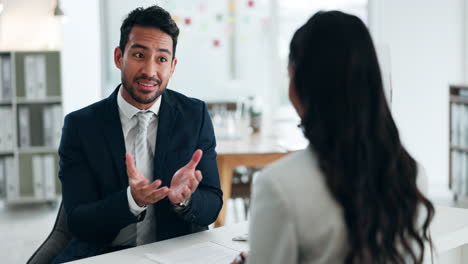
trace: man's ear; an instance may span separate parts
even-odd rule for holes
[[[123,52],[120,48],[121,47],[116,47],[114,50],[114,62],[116,66],[118,69],[122,69]]]
[[[171,77],[174,72],[178,61],[177,58],[175,58],[172,60],[171,71]]]

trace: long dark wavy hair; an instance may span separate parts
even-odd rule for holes
[[[385,98],[379,65],[371,37],[364,23],[357,17],[337,11],[318,12],[296,32],[291,42],[289,62],[298,99],[303,107],[302,126],[313,150],[317,156],[331,194],[343,208],[344,218],[347,229],[350,248],[345,263],[406,263],[410,260],[414,263],[423,263],[426,242],[432,247],[428,229],[434,214],[434,206],[419,190],[416,183],[418,171],[417,163],[404,148],[400,140],[398,131]]]

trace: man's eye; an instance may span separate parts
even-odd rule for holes
[[[160,62],[167,62],[167,59],[164,57],[160,57],[159,61],[160,59]]]
[[[143,58],[144,57],[142,53],[136,53],[135,52],[134,57],[139,58]]]

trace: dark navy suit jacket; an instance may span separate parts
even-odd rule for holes
[[[65,118],[59,150],[60,162],[59,177],[62,183],[63,202],[68,218],[69,229],[73,235],[73,239],[59,256],[55,262],[72,260],[97,255],[105,252],[120,230],[128,225],[143,220],[145,213],[137,217],[130,212],[127,199],[128,178],[126,173],[125,156],[126,151],[117,102],[118,88],[108,98],[77,111],[68,114]],[[215,148],[216,143],[212,125],[205,103],[196,99],[189,98],[179,93],[167,89],[163,94],[158,119],[157,139],[154,163],[154,179],[160,179],[163,186],[169,186],[174,173],[190,161],[193,152],[197,149],[203,149],[203,156],[197,167],[203,173],[203,179],[191,197],[191,206],[184,213],[176,213],[167,198],[156,203],[155,208],[157,241],[184,235],[204,229],[216,219],[222,206],[222,192],[220,187]]]

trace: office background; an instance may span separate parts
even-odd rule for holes
[[[286,72],[285,67],[286,45],[294,29],[306,20],[313,11],[322,8],[339,8],[357,13],[367,21],[377,45],[388,49],[392,89],[392,109],[404,143],[420,162],[426,167],[430,181],[430,192],[436,194],[448,194],[448,85],[468,82],[468,5],[466,0],[395,1],[373,0],[366,2],[361,0],[309,1],[304,0],[286,1],[256,0],[251,8],[246,0],[235,1],[239,13],[234,22],[236,33],[229,33],[228,1],[196,0],[188,4],[181,1],[131,1],[85,0],[81,1],[61,0],[60,5],[66,16],[64,24],[51,16],[55,1],[47,0],[3,0],[4,9],[0,17],[0,50],[62,49],[62,65],[64,114],[84,106],[105,96],[119,82],[119,74],[112,64],[112,52],[118,41],[118,28],[125,13],[133,7],[159,2],[180,18],[181,32],[178,53],[180,63],[170,86],[189,95],[207,99],[217,99],[225,95],[232,98],[254,94],[259,95],[273,107],[286,102]],[[230,54],[230,34],[236,34],[237,41],[235,54]],[[213,45],[214,40],[219,40],[219,48]],[[184,23],[185,18],[191,20],[190,26]],[[221,22],[215,19],[221,13]],[[287,21],[291,17],[296,17],[295,21]],[[283,30],[283,24],[289,27]]]
[[[368,25],[378,49],[386,80],[386,88],[391,91],[391,107],[403,141],[409,150],[425,167],[428,175],[430,196],[438,200],[451,199],[451,193],[448,188],[449,152],[449,99],[448,88],[450,84],[468,84],[468,0],[391,0],[253,0],[196,0],[192,1],[174,0],[149,1],[105,0],[60,0],[59,4],[66,18],[55,18],[53,12],[56,2],[52,0],[0,0],[3,7],[0,17],[0,50],[61,50],[63,114],[79,109],[108,95],[120,80],[120,74],[113,64],[112,53],[118,42],[120,24],[125,14],[133,8],[157,3],[168,9],[177,18],[181,31],[177,53],[179,64],[169,87],[186,94],[206,100],[235,100],[252,95],[262,98],[265,107],[276,108],[287,103],[287,82],[286,61],[288,44],[294,30],[308,19],[313,12],[320,9],[339,9],[359,15]]]

